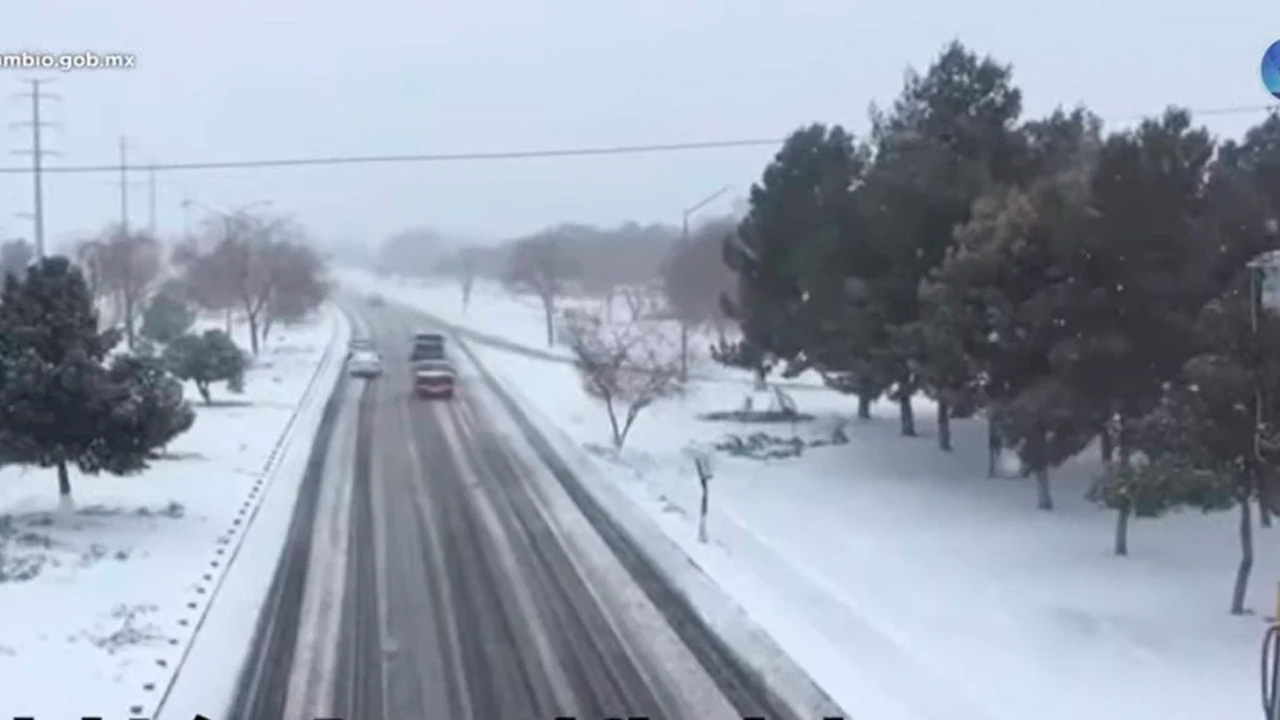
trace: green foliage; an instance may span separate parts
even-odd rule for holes
[[[114,358],[108,369],[108,378],[114,383],[128,390],[112,408],[118,418],[117,431],[112,436],[115,441],[126,445],[129,452],[152,456],[194,425],[196,413],[185,399],[182,384],[169,371],[162,359],[155,356],[119,355]]]
[[[722,297],[722,310],[739,324],[745,340],[736,353],[721,351],[713,356],[725,363],[736,359],[769,357],[798,366],[817,366],[834,372],[844,368],[826,367],[826,361],[838,359],[832,354],[815,352],[820,330],[834,328],[827,303],[840,293],[841,279],[829,271],[837,270],[842,236],[857,230],[852,196],[869,160],[868,151],[841,127],[815,124],[793,132],[750,192],[750,211],[723,245],[724,260],[737,276],[734,294]]]
[[[1111,472],[1103,473],[1087,492],[1086,498],[1108,509],[1131,512],[1137,518],[1156,518],[1186,506],[1208,512],[1227,510],[1236,504],[1235,485],[1232,479],[1194,466],[1184,458],[1176,456],[1164,456],[1151,460],[1114,468]]]
[[[887,392],[899,402],[903,434],[915,434],[911,398],[922,391],[939,401],[939,443],[947,449],[948,418],[981,414],[990,420],[993,452],[1011,447],[1037,482],[1039,506],[1050,509],[1049,473],[1101,436],[1109,470],[1087,493],[1094,502],[1118,512],[1115,551],[1123,554],[1129,517],[1155,517],[1182,507],[1214,512],[1259,501],[1280,512],[1280,320],[1259,308],[1262,284],[1250,266],[1263,253],[1280,251],[1280,112],[1273,113],[1237,141],[1218,142],[1185,111],[1173,107],[1126,130],[1105,132],[1101,120],[1082,107],[1021,121],[1021,97],[1009,67],[952,42],[922,74],[910,73],[898,99],[886,111],[872,110],[870,137],[857,139],[838,126],[807,125],[790,135],[752,188],[749,212],[721,252],[735,287],[721,299],[725,315],[737,323],[743,339],[713,348],[717,360],[765,374],[777,366],[787,375],[814,369],[831,387],[856,395],[864,418],[872,400]]]
[[[194,325],[197,312],[175,294],[161,293],[153,297],[143,313],[141,334],[146,339],[163,345],[186,333]]]
[[[69,466],[76,465],[82,472],[124,474],[143,470],[157,447],[191,426],[180,405],[174,405],[161,375],[124,370],[128,361],[120,360],[120,369],[104,367],[106,356],[119,340],[118,332],[100,332],[89,289],[78,269],[63,257],[50,257],[30,267],[23,278],[9,276],[0,297],[0,405],[6,409],[0,416],[0,461],[58,468],[61,494],[70,495]],[[164,431],[139,431],[164,426]]]
[[[210,329],[200,335],[192,334],[183,335],[170,342],[165,349],[163,357],[165,365],[177,378],[193,382],[207,405],[212,403],[211,384],[224,381],[229,391],[236,393],[243,392],[243,385],[248,363],[247,355],[222,330]]]

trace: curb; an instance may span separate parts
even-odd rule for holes
[[[177,626],[189,632],[177,662],[171,667],[164,657],[156,657],[154,664],[168,675],[163,682],[144,682],[141,691],[153,695],[159,690],[159,699],[150,700],[153,705],[147,714],[148,700],[129,706],[127,716],[131,718],[155,717],[163,707],[189,655],[196,636],[202,627],[227,575],[227,571],[236,559],[249,529],[256,519],[262,503],[276,479],[282,457],[296,436],[295,430],[300,416],[311,409],[322,379],[341,356],[342,338],[350,333],[350,322],[345,313],[332,302],[327,302],[324,311],[333,317],[333,331],[324,351],[300,397],[263,464],[236,515],[224,532],[216,539],[212,556],[202,567],[201,575],[193,584]],[[168,646],[176,646],[182,643],[178,638],[168,638]]]

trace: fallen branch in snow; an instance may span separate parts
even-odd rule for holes
[[[119,605],[110,614],[111,619],[119,621],[121,626],[106,635],[95,635],[85,631],[84,636],[95,646],[112,654],[129,647],[163,642],[167,639],[158,626],[151,623],[137,624],[140,617],[155,612],[158,608],[154,605]]]

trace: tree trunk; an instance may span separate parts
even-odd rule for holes
[[[126,347],[131,351],[135,348],[135,300],[130,293],[123,293],[123,308],[125,329]]]
[[[209,384],[203,381],[197,381],[195,382],[198,392],[202,397],[206,405],[211,405],[211,394]]]
[[[680,320],[680,382],[688,382],[689,349],[688,351],[689,331],[688,322],[684,320]]]
[[[544,312],[544,317],[547,347],[549,348],[554,347],[554,300],[543,296],[542,301]]]
[[[707,543],[707,519],[709,508],[709,483],[708,479],[700,474],[701,496],[697,541],[703,543]]]
[[[988,415],[987,419],[988,439],[988,478],[994,478],[997,476],[998,462],[1004,446],[994,419]]]
[[[871,419],[871,406],[873,398],[864,394],[859,394],[858,401],[857,418],[861,420],[867,420]]]
[[[65,460],[59,460],[57,464],[57,474],[59,498],[59,505],[61,509],[68,509],[73,507],[71,484],[69,478],[69,470]]]
[[[1133,449],[1130,442],[1129,425],[1122,416],[1118,423],[1116,437],[1112,435],[1110,422],[1104,429],[1102,436],[1105,471],[1113,476],[1118,471],[1126,471],[1130,468]],[[1116,556],[1128,556],[1127,534],[1134,504],[1134,499],[1131,495],[1122,507],[1117,509],[1117,516],[1113,551]],[[1131,486],[1130,493],[1138,491]],[[1118,450],[1118,463],[1115,462]]]
[[[225,310],[224,317],[224,330],[227,335],[231,336],[233,328],[233,310],[229,308]]]
[[[1052,511],[1054,507],[1051,491],[1049,473],[1048,468],[1036,468],[1034,472],[1037,490],[1037,509],[1044,511]]]
[[[913,408],[911,401],[911,393],[904,392],[899,395],[898,401],[899,403],[900,417],[901,435],[907,437],[914,437],[917,435]]]
[[[1254,551],[1253,546],[1251,508],[1251,500],[1247,494],[1239,502],[1240,511],[1239,534],[1241,553],[1240,560],[1234,581],[1230,611],[1232,615],[1243,615],[1245,611],[1245,601],[1250,573],[1252,568]]]
[[[250,345],[252,354],[257,355],[259,352],[258,319],[255,312],[247,312],[246,315],[249,327]]]
[[[1128,556],[1127,534],[1131,512],[1131,503],[1127,503],[1117,510],[1113,551],[1116,556]]]
[[[953,450],[952,443],[952,434],[951,429],[949,404],[944,400],[939,400],[937,404],[937,422],[938,440],[939,448],[945,452],[950,452]]]
[[[622,434],[622,430],[618,421],[615,406],[611,397],[605,397],[604,400],[610,424],[612,444],[616,450],[620,450],[623,444],[624,439]]]
[[[1271,512],[1274,489],[1272,478],[1268,476],[1263,478],[1259,486],[1258,492],[1259,496],[1258,504],[1259,514],[1259,523],[1262,528],[1270,528],[1272,524]]]
[[[274,318],[269,315],[265,317],[261,330],[261,347],[265,348],[272,328],[274,324]]]

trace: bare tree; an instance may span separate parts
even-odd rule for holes
[[[543,307],[547,342],[548,348],[555,345],[554,324],[558,299],[565,292],[567,280],[577,275],[577,266],[563,251],[557,238],[549,233],[543,233],[516,242],[511,253],[507,281],[513,290],[533,292],[539,299]]]
[[[628,318],[630,322],[637,322],[643,318],[648,308],[648,303],[642,289],[634,287],[624,287],[619,289],[628,311]]]
[[[265,306],[261,332],[261,342],[265,345],[271,329],[277,322],[292,323],[301,321],[317,309],[328,298],[331,288],[327,277],[325,261],[312,247],[299,243],[286,241],[274,241],[266,248],[269,285],[271,289]]]
[[[184,299],[207,311],[224,313],[225,333],[231,334],[231,312],[237,304],[232,270],[227,264],[225,254],[216,254],[216,244],[204,251],[197,242],[184,242],[174,249],[172,260],[181,272],[178,284]]]
[[[463,313],[467,311],[470,301],[478,268],[478,257],[473,248],[463,248],[459,254],[459,274],[461,286]]]
[[[243,214],[224,218],[224,236],[212,252],[214,266],[223,274],[249,326],[250,350],[255,355],[260,352],[261,328],[263,317],[278,279],[279,268],[273,267],[274,246],[281,242],[289,242],[303,237],[302,230],[284,217],[268,221],[259,217]]]
[[[95,302],[101,301],[104,297],[102,265],[105,243],[100,239],[95,238],[76,243],[74,252],[77,263],[81,268],[91,295]]]
[[[10,274],[21,277],[35,256],[34,249],[28,241],[19,238],[7,241],[0,245],[0,279]]]
[[[117,320],[123,324],[127,346],[131,349],[135,346],[137,320],[144,305],[159,278],[162,265],[162,247],[156,239],[144,234],[126,232],[117,228],[107,232],[97,246],[97,268],[102,291],[110,297],[117,308]]]
[[[663,269],[663,290],[669,305],[681,327],[681,351],[682,373],[687,374],[689,346],[688,340],[691,329],[709,323],[716,324],[718,329],[722,328],[724,317],[719,297],[734,287],[735,275],[722,259],[723,240],[736,232],[736,222],[731,216],[711,221],[697,228],[686,242],[676,247]]]
[[[645,329],[641,323],[608,324],[599,315],[580,313],[566,327],[569,345],[586,392],[603,403],[608,414],[613,445],[617,450],[622,448],[639,414],[657,400],[677,394],[682,388],[679,378],[679,360],[666,350],[667,344],[660,334]]]

